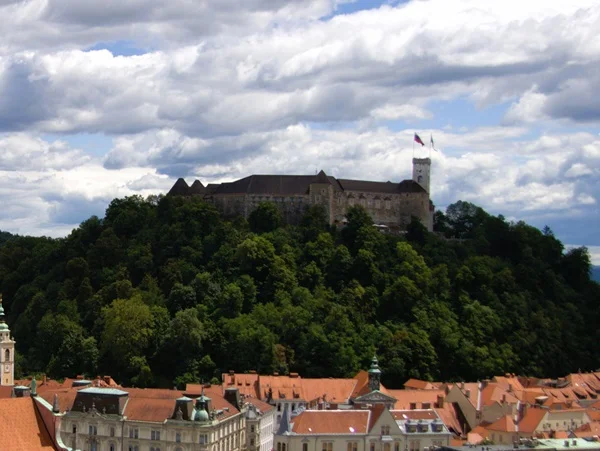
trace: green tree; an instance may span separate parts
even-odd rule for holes
[[[260,202],[254,210],[249,214],[248,221],[250,228],[250,230],[256,233],[263,233],[270,232],[277,229],[282,223],[282,217],[279,208],[272,202]]]

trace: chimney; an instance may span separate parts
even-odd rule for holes
[[[290,378],[298,378],[299,376],[300,375],[296,372],[291,372],[289,375]]]
[[[110,386],[111,382],[111,376],[107,375],[106,374],[103,378],[104,382],[108,385]]]
[[[506,391],[511,392],[513,391],[513,387],[512,384],[508,384],[508,390]]]
[[[273,371],[273,376],[279,376],[279,372],[275,371],[274,373]]]
[[[462,382],[460,384],[460,389],[463,390],[464,390],[465,386],[465,384],[466,383]]]
[[[227,388],[225,391],[224,398],[237,409],[241,410],[240,396],[239,389],[237,388]]]
[[[46,385],[47,383],[47,378],[46,374],[43,374],[42,383],[42,385]]]
[[[504,394],[503,393],[501,402],[503,405],[506,404],[506,394]]]
[[[249,374],[256,374],[257,373],[256,370],[251,370],[250,369]]]
[[[231,384],[235,384],[235,371],[233,370],[229,370],[229,374],[231,379]]]
[[[442,395],[437,395],[437,408],[443,408],[444,406],[444,396]]]

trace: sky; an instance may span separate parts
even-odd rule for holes
[[[411,158],[432,155],[431,196],[438,210],[463,199],[514,221],[523,220],[541,229],[547,224],[566,246],[589,246],[594,264],[600,264],[600,49],[600,3],[596,0],[418,0],[400,1],[370,0],[104,0],[0,0],[0,43],[0,229],[18,234],[64,236],[93,214],[102,217],[109,202],[116,197],[166,193],[178,177],[210,183],[234,180],[255,173],[310,174],[321,169],[337,177],[387,181],[411,178]],[[433,135],[437,151],[413,146],[415,131],[427,144]]]

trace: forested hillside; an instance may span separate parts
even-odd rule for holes
[[[0,284],[10,325],[17,343],[20,373],[46,372],[52,377],[109,374],[121,382],[141,386],[163,386],[210,379],[224,371],[297,372],[304,376],[349,376],[367,366],[374,352],[379,356],[385,385],[398,388],[409,377],[450,380],[469,380],[509,372],[527,375],[552,376],[600,367],[599,309],[600,285],[590,281],[590,257],[583,247],[563,254],[563,247],[548,228],[542,232],[523,223],[510,223],[466,202],[459,202],[436,214],[436,234],[429,233],[415,220],[404,237],[383,234],[373,227],[367,213],[358,207],[350,210],[348,226],[341,230],[329,228],[319,207],[308,211],[299,227],[283,226],[275,206],[263,203],[247,220],[224,221],[214,207],[199,200],[174,197],[131,197],[112,201],[103,220],[92,216],[64,239],[13,237],[0,245]]]

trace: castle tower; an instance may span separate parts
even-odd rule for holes
[[[413,175],[412,179],[423,187],[427,193],[430,193],[430,180],[431,158],[413,158]]]
[[[5,321],[4,310],[2,304],[2,296],[0,293],[0,385],[5,386],[14,386],[14,347],[15,343],[10,336],[10,331]]]

